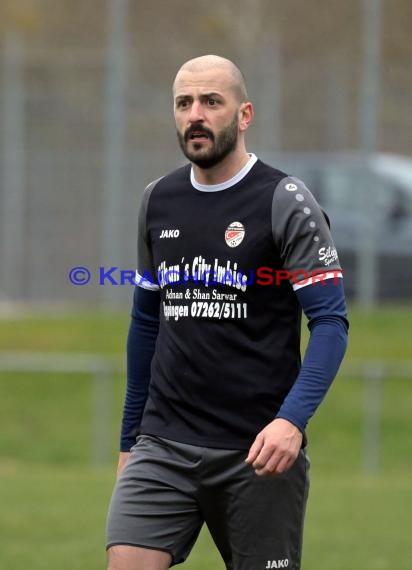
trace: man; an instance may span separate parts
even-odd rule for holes
[[[347,325],[341,270],[325,216],[302,182],[266,165],[245,150],[245,134],[253,118],[253,108],[248,99],[242,74],[231,61],[211,55],[189,60],[178,72],[173,87],[175,120],[180,147],[191,163],[150,184],[144,193],[139,216],[138,265],[128,347],[128,376],[117,483],[108,516],[108,554],[110,570],[163,570],[186,559],[205,521],[228,570],[260,570],[264,568],[300,568],[303,521],[308,488],[305,428],[337,372],[346,347]],[[300,367],[300,317],[302,308],[309,320],[311,335],[303,363]]]

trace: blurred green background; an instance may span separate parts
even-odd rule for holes
[[[55,568],[63,570],[97,570],[105,567],[104,534],[106,511],[113,484],[117,457],[117,443],[124,387],[123,361],[129,315],[125,311],[120,313],[77,313],[3,317],[0,321],[0,344],[5,351],[16,351],[16,362],[24,349],[49,354],[96,354],[108,359],[118,370],[111,380],[110,415],[104,419],[105,431],[109,438],[107,454],[96,464],[94,445],[95,382],[93,375],[70,373],[0,373],[0,538],[0,567],[12,570]],[[391,367],[410,357],[410,306],[396,307],[382,307],[379,311],[366,313],[352,308],[350,344],[346,361],[348,365],[367,360],[383,360],[389,365],[383,381],[380,420],[381,435],[379,461],[375,469],[365,469],[365,382],[358,376],[343,371],[310,425],[311,490],[306,525],[303,570],[386,570],[409,570],[412,552],[409,534],[410,509],[412,502],[410,436],[410,411],[412,407],[412,392],[409,379],[390,374]],[[204,531],[189,560],[182,567],[193,570],[224,569],[215,548],[211,547],[209,535]]]

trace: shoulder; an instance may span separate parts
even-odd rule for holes
[[[269,165],[259,159],[256,164],[256,175],[263,177],[275,183],[273,187],[275,201],[294,202],[304,201],[305,197],[315,201],[315,198],[302,180],[294,176],[289,174],[282,170]]]
[[[279,181],[279,182],[275,189],[276,196],[276,200],[288,202],[288,201],[303,202],[307,197],[314,201],[314,197],[303,181],[296,177],[287,175]]]
[[[325,264],[334,269],[340,269],[336,251],[331,234],[329,220],[326,214],[319,205],[310,191],[302,181],[296,177],[288,176],[279,183],[275,191],[272,206],[272,234],[290,268],[295,266],[299,269],[307,269],[310,258],[312,262],[311,270],[314,268],[313,263],[320,265],[323,269]],[[329,255],[323,266],[321,263],[325,257],[325,251]]]
[[[265,181],[272,182],[275,188],[284,179],[288,177],[288,174],[279,169],[269,165],[261,160],[258,159],[252,170],[254,176],[260,179]]]
[[[147,185],[140,197],[140,211],[146,213],[149,206],[149,202],[152,196],[162,191],[163,188],[169,189],[172,187],[181,185],[185,182],[190,182],[190,165],[186,165],[154,180]]]
[[[326,214],[321,208],[312,193],[307,187],[303,181],[296,177],[292,176],[285,176],[276,186],[273,198],[273,215],[277,217],[283,215],[285,211],[299,216],[306,217],[311,215],[317,217],[321,215],[329,226],[329,220]]]
[[[186,165],[175,170],[153,181],[146,187],[145,192],[151,194],[155,188],[156,189],[178,185],[185,183],[190,183],[190,172],[191,168],[190,164],[186,164]]]
[[[256,164],[256,169],[255,174],[261,182],[265,181],[267,189],[269,190],[272,202],[272,223],[280,223],[283,227],[289,217],[307,218],[311,214],[318,218],[320,216],[329,223],[328,217],[320,207],[312,193],[302,180],[283,171],[258,160]]]

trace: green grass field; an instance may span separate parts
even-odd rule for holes
[[[117,436],[124,386],[123,373],[114,378],[112,413],[108,421],[111,453],[105,466],[97,467],[92,465],[93,425],[93,380],[86,374],[0,373],[0,567],[9,570],[56,568],[60,570],[95,570],[105,568],[104,533],[106,510],[113,484],[117,452]],[[407,570],[411,569],[412,551],[409,535],[409,523],[412,504],[412,461],[410,438],[411,431],[412,379],[389,375],[383,384],[381,461],[378,474],[366,473],[363,467],[364,386],[360,378],[342,376],[336,380],[327,399],[310,424],[311,489],[306,523],[303,570]],[[126,311],[122,314],[87,314],[17,317],[0,320],[0,351],[23,351],[101,354],[114,360],[123,369],[128,316]],[[410,344],[410,327],[412,307],[388,308],[368,314],[351,310],[351,334],[346,363],[368,359],[389,362],[412,359]],[[224,570],[207,532],[203,532],[188,562],[181,566],[187,570]]]

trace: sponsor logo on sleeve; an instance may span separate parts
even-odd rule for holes
[[[328,247],[324,247],[320,248],[318,252],[319,256],[319,261],[323,262],[325,266],[328,266],[338,259],[338,256],[336,248],[329,246]]]

